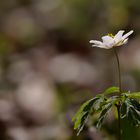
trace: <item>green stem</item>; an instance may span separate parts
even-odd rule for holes
[[[121,140],[121,123],[120,110],[120,105],[117,105],[118,118],[118,130],[119,128],[118,136],[119,140]]]
[[[119,84],[120,94],[122,92],[122,88],[121,79],[121,74],[120,63],[118,54],[116,48],[114,47],[113,49],[116,57],[118,69],[119,80]]]
[[[121,74],[120,63],[119,58],[116,48],[113,48],[116,58],[117,62],[118,70],[119,82],[119,86],[120,96],[122,92],[121,76]],[[119,140],[121,140],[121,122],[120,111],[121,103],[119,102],[116,107],[117,107],[118,117],[118,127],[119,131],[118,136],[119,136]]]

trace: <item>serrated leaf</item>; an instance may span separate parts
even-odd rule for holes
[[[136,100],[132,99],[126,99],[126,101],[125,102],[127,111],[126,112],[126,116],[129,122],[134,125],[137,126],[140,124],[140,105]]]
[[[84,118],[86,118],[88,114],[88,112],[84,112],[80,114],[77,119],[74,125],[74,129],[75,129],[79,128],[82,122],[83,120],[84,122]]]
[[[140,116],[139,112],[132,107],[130,107],[127,113],[127,117],[131,124],[136,125],[134,126],[138,126],[140,123]]]
[[[102,97],[101,95],[99,99],[95,101],[94,106],[94,108],[96,111],[102,108],[102,107],[106,102],[104,95]]]
[[[120,115],[121,119],[122,119],[126,117],[127,111],[127,106],[124,102],[121,106],[120,111],[120,113],[121,117]]]
[[[102,126],[103,122],[106,117],[112,106],[112,103],[108,103],[107,106],[106,104],[104,108],[100,114],[100,115],[97,122],[96,127],[99,128]]]
[[[83,129],[85,125],[88,120],[89,114],[88,113],[84,113],[86,114],[82,116],[84,117],[81,118],[81,122],[78,128],[77,135],[81,134],[80,133]]]
[[[113,106],[114,105],[118,102],[119,102],[121,98],[119,97],[121,96],[113,96],[108,99],[109,102],[112,102]]]
[[[128,100],[126,100],[128,104],[129,102],[129,105],[134,107],[136,110],[140,111],[140,105],[138,101],[134,99],[127,99]]]
[[[79,115],[84,111],[84,112],[88,112],[92,106],[94,102],[99,98],[96,97],[94,98],[89,100],[82,104],[82,105],[75,115],[73,116],[72,121],[74,122]]]
[[[114,93],[119,93],[120,92],[119,87],[113,87],[115,86],[111,87],[110,87],[104,91],[104,94],[107,95]]]
[[[87,121],[89,115],[93,108],[93,106],[94,102],[99,98],[96,97],[92,99],[87,101],[81,106],[79,110],[72,119],[73,122],[75,122],[74,127],[74,129],[77,129],[78,131],[77,135],[79,135],[79,134],[82,130],[84,126]]]
[[[131,98],[136,99],[140,99],[140,92],[136,92],[128,94],[128,97]]]

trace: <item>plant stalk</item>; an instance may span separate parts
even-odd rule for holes
[[[118,74],[119,78],[118,76],[119,80],[118,78],[119,82],[119,86],[120,94],[122,93],[122,89],[121,78],[121,73],[120,64],[119,57],[117,51],[115,47],[113,47],[114,52],[116,57],[118,70]]]
[[[119,88],[120,94],[121,96],[122,90],[121,78],[121,74],[120,63],[119,58],[116,48],[114,47],[113,49],[116,57],[118,70],[118,76],[119,80],[118,78],[119,82]],[[119,129],[118,136],[119,140],[121,140],[121,122],[120,111],[121,103],[119,102],[116,107],[117,107],[118,117],[118,131]]]
[[[118,136],[119,140],[121,140],[121,123],[120,110],[120,105],[117,106],[118,118],[118,130],[119,128]]]

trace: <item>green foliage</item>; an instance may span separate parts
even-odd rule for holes
[[[136,92],[132,93],[128,92],[120,93],[120,91],[118,87],[111,87],[107,89],[103,92],[104,93],[98,94],[93,98],[92,99],[87,101],[81,106],[79,110],[74,116],[72,120],[74,123],[74,129],[76,129],[78,133],[77,134],[78,136],[83,129],[89,118],[89,116],[93,116],[98,114],[98,117],[96,121],[97,122],[96,125],[97,128],[101,128],[102,125],[105,119],[112,107],[120,107],[120,111],[121,119],[126,117],[129,122],[134,125],[137,126],[140,124],[140,105],[139,101],[140,97],[140,92]],[[115,93],[117,93],[117,95],[113,95]],[[107,95],[112,95],[112,96],[107,97],[109,96]]]
[[[104,109],[102,110],[98,120],[97,123],[96,127],[99,128],[100,128],[103,123],[103,122],[109,111],[112,106],[112,103],[107,103],[109,104],[105,105]]]
[[[110,87],[106,89],[104,93],[106,95],[114,93],[119,93],[120,91],[119,92],[119,87]]]
[[[128,98],[139,99],[140,99],[140,92],[133,92],[135,93],[127,94],[126,95],[130,97]]]
[[[83,104],[79,110],[75,115],[72,120],[74,123],[75,121],[74,129],[77,129],[78,131],[77,135],[79,135],[79,134],[82,130],[87,120],[89,115],[93,110],[92,111],[93,106],[96,101],[97,100],[100,98],[96,97],[92,99],[87,101]]]
[[[129,122],[135,126],[138,126],[140,123],[140,105],[135,99],[131,99],[127,98],[124,103],[125,105],[125,110],[126,112],[125,113],[127,118]]]

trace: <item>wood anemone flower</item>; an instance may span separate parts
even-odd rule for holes
[[[90,43],[94,44],[91,46],[93,47],[97,47],[106,49],[110,49],[114,47],[123,45],[127,43],[128,41],[128,36],[129,36],[135,31],[132,30],[129,32],[123,35],[123,34],[125,31],[124,30],[120,30],[114,37],[112,34],[108,34],[108,35],[102,37],[102,42],[100,41],[94,40],[90,40]]]

